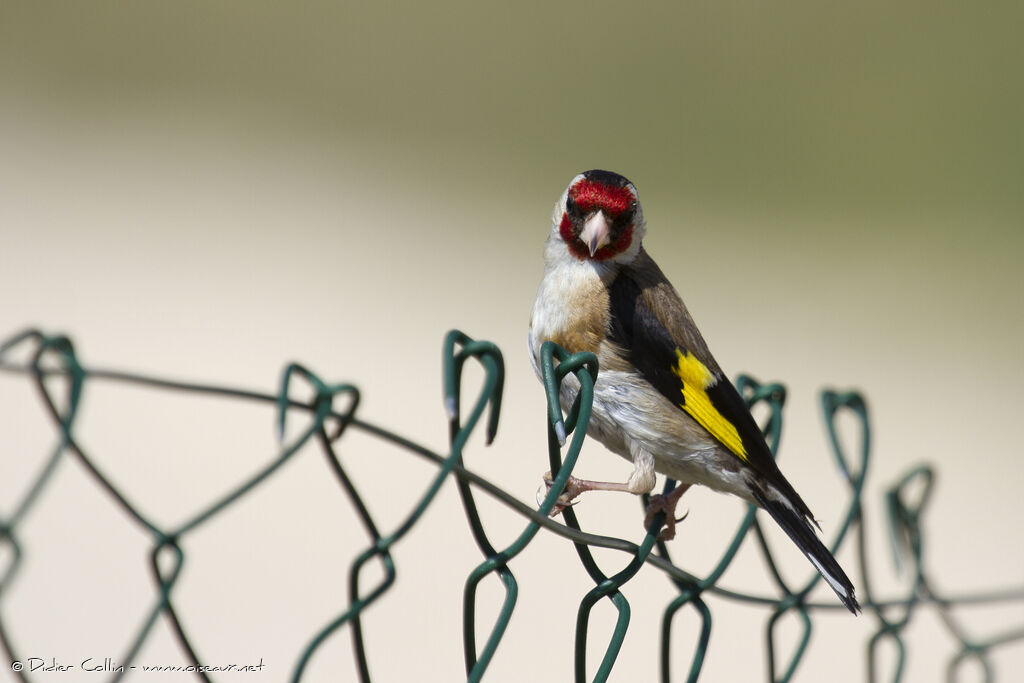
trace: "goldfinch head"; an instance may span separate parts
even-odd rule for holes
[[[646,228],[636,189],[625,177],[609,171],[590,170],[576,176],[561,196],[553,212],[552,239],[563,241],[570,255],[580,260],[629,262],[638,254]]]

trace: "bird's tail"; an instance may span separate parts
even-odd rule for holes
[[[806,516],[799,514],[791,507],[780,500],[771,498],[757,486],[751,486],[753,496],[759,506],[766,510],[810,561],[848,609],[856,615],[861,611],[855,596],[854,586],[834,557],[819,539],[814,529]]]

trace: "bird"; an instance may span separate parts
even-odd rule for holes
[[[809,560],[844,605],[855,615],[860,611],[852,582],[817,535],[820,527],[804,501],[780,471],[759,428],[741,396],[716,361],[677,291],[642,245],[647,227],[635,185],[618,173],[595,169],[574,176],[553,209],[551,230],[545,245],[545,267],[531,316],[528,338],[531,363],[539,378],[541,346],[550,340],[571,353],[593,352],[599,365],[587,435],[634,464],[627,482],[617,483],[570,478],[552,514],[556,514],[583,492],[594,490],[623,491],[638,495],[652,492],[658,472],[679,482],[672,492],[651,498],[646,525],[658,510],[666,512],[666,526],[661,532],[662,541],[674,537],[675,507],[681,495],[694,484],[736,496],[766,511]],[[563,410],[569,410],[580,386],[571,374],[563,381],[559,399]]]

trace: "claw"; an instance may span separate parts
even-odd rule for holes
[[[570,476],[568,483],[562,493],[556,500],[556,502],[549,514],[550,517],[555,517],[567,508],[575,505],[574,500],[581,492],[575,484],[575,478]],[[553,484],[553,478],[550,471],[544,474],[542,483],[538,488],[536,495],[536,499],[538,506],[542,505]]]
[[[656,515],[663,512],[665,516],[665,524],[658,536],[658,541],[669,541],[675,537],[675,525],[685,519],[689,515],[689,510],[679,518],[675,518],[675,509],[680,498],[690,486],[689,484],[682,484],[666,495],[659,495],[651,496],[645,515],[644,527],[649,528],[653,522]]]

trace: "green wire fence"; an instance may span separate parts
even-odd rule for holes
[[[643,568],[663,572],[679,591],[663,612],[660,649],[660,681],[698,680],[712,633],[712,613],[705,596],[759,604],[770,612],[766,633],[769,681],[790,681],[806,652],[816,611],[843,608],[838,602],[816,603],[808,598],[819,577],[799,586],[788,585],[778,570],[753,507],[749,507],[719,563],[701,578],[675,564],[665,543],[656,540],[664,515],[656,516],[642,543],[582,532],[572,506],[564,510],[563,523],[548,517],[578,458],[584,440],[599,368],[593,353],[570,354],[550,342],[543,347],[541,363],[547,400],[549,460],[554,483],[537,510],[465,467],[464,450],[470,436],[482,425],[488,444],[497,436],[505,374],[502,356],[495,344],[474,340],[455,330],[447,335],[442,348],[444,403],[450,422],[450,451],[440,454],[357,417],[360,393],[353,385],[328,383],[300,364],[286,366],[277,395],[82,367],[70,339],[29,329],[0,344],[0,371],[22,374],[33,382],[59,437],[46,462],[0,524],[0,541],[11,559],[0,571],[0,642],[11,670],[20,681],[33,681],[29,673],[12,668],[20,659],[16,623],[8,623],[4,600],[16,587],[16,578],[25,561],[21,540],[24,522],[63,458],[76,458],[95,482],[152,541],[150,568],[157,599],[120,661],[133,662],[161,617],[169,623],[197,681],[213,681],[201,665],[190,636],[177,616],[172,593],[185,559],[182,540],[254,490],[308,443],[317,444],[363,525],[368,541],[351,565],[348,576],[348,602],[329,623],[310,635],[288,679],[302,681],[311,658],[331,636],[346,626],[350,633],[359,681],[371,681],[361,616],[397,581],[392,551],[418,522],[448,478],[454,480],[482,562],[467,571],[463,607],[463,639],[466,679],[482,681],[516,608],[518,585],[514,572],[515,559],[542,529],[571,541],[594,586],[579,603],[575,639],[575,681],[606,681],[611,673],[629,625],[631,607],[620,589]],[[276,403],[281,447],[276,459],[181,525],[164,529],[148,519],[104,473],[76,439],[74,426],[87,382],[119,382],[232,399]],[[970,635],[951,611],[959,605],[1024,599],[1024,588],[961,596],[941,595],[927,578],[921,518],[933,492],[933,470],[925,465],[913,469],[888,490],[885,507],[895,556],[915,577],[905,597],[878,601],[868,571],[862,500],[869,462],[870,428],[865,402],[859,393],[824,391],[820,400],[838,472],[849,489],[850,504],[830,546],[834,551],[852,535],[860,565],[858,585],[865,618],[875,620],[875,631],[866,644],[869,680],[902,680],[906,674],[904,633],[917,609],[935,609],[956,646],[948,661],[948,679],[955,680],[965,661],[978,661],[987,680],[995,680],[989,653],[1002,645],[1024,639],[1024,628],[980,639]],[[436,473],[402,522],[392,529],[380,529],[335,451],[336,445],[350,430],[358,430],[398,446],[436,465]],[[777,596],[743,594],[716,586],[745,539],[752,534],[779,591]],[[476,495],[492,495],[524,518],[523,530],[512,543],[500,549],[490,540],[477,511]],[[764,431],[774,454],[779,446],[785,387],[740,377],[737,385],[751,407],[761,403],[769,409]],[[692,608],[702,623],[691,662],[686,672],[671,671],[669,647],[676,618],[684,607]],[[606,597],[618,612],[614,632],[595,671],[590,671],[586,655],[591,609]],[[504,588],[504,601],[484,643],[477,642],[478,622],[477,588],[492,573]],[[796,648],[786,661],[777,654],[776,626],[785,614],[795,614],[803,628]],[[837,433],[837,415],[851,413],[861,432],[859,453],[846,453]],[[467,361],[481,365],[485,378],[478,393],[464,402],[461,376]],[[600,569],[591,552],[595,546],[622,552],[622,567],[611,575]],[[578,398],[564,417],[557,399],[560,385],[571,375],[579,386]],[[291,441],[283,442],[288,416],[300,412],[313,418],[308,428]],[[898,653],[888,672],[880,671],[879,645],[890,640]],[[298,381],[312,387],[313,399],[303,402],[290,397]],[[383,578],[368,587],[363,570],[374,563],[383,568]],[[45,380],[56,375],[65,380],[66,394],[62,402]],[[9,360],[15,351],[31,355],[27,364]],[[118,681],[124,672],[115,672],[109,680]],[[569,437],[564,452],[559,438]]]

